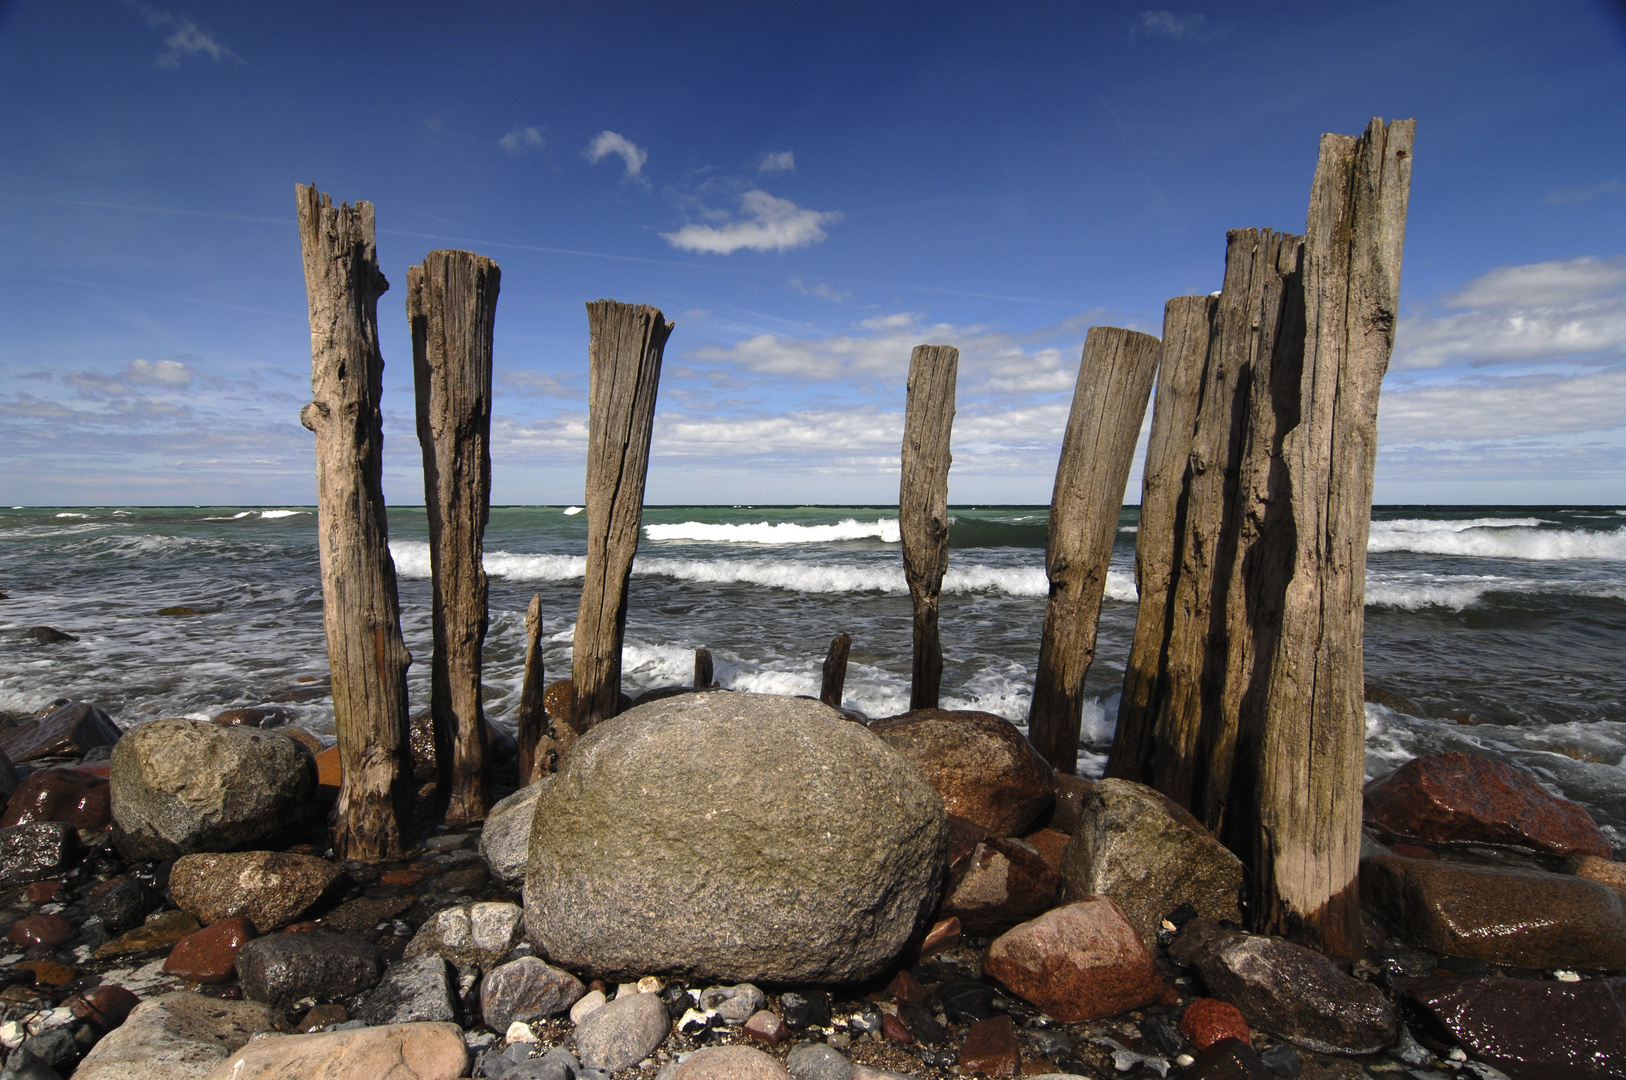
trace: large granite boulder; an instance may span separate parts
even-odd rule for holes
[[[537,798],[544,786],[553,780],[550,774],[502,799],[493,806],[483,826],[479,841],[479,852],[486,862],[492,876],[505,884],[512,885],[523,882],[526,872],[529,836]]]
[[[275,1030],[279,1019],[268,1006],[254,1002],[225,1000],[193,993],[179,992],[146,999],[134,1008],[123,1023],[109,1033],[90,1050],[73,1075],[82,1080],[199,1080],[260,1032]]]
[[[1397,1035],[1394,1008],[1377,987],[1344,973],[1326,956],[1283,939],[1246,933],[1200,917],[1186,924],[1168,950],[1175,963],[1198,969],[1212,996],[1236,1006],[1251,1025],[1318,1053],[1371,1054],[1391,1044]]]
[[[529,936],[553,962],[576,972],[605,977],[666,973],[716,981],[849,982],[875,976],[893,960],[933,912],[944,877],[948,832],[942,798],[905,759],[869,731],[814,700],[713,691],[651,702],[601,723],[578,741],[537,799],[529,849],[525,919]]]
[[[1488,867],[1436,860],[1390,856],[1372,856],[1360,861],[1361,906],[1387,923],[1399,936],[1435,953],[1527,968],[1626,969],[1626,899],[1605,884],[1572,875],[1522,869]]]
[[[948,813],[970,820],[998,837],[1019,836],[1029,824],[1051,807],[1055,795],[1052,768],[1010,721],[986,712],[930,709],[914,711],[876,725],[871,729],[921,772],[942,797]]]
[[[309,751],[291,739],[257,730],[178,718],[155,721],[129,731],[113,749],[110,772],[114,843],[129,860],[167,859],[193,853],[275,846],[274,841],[307,828],[317,815],[315,766]]]
[[[1201,917],[1242,921],[1239,903],[1244,871],[1240,860],[1219,842],[1185,809],[1150,787],[1122,779],[1104,779],[1086,797],[1061,865],[1063,899],[1071,901],[1091,896],[1108,896],[1116,901],[1149,949],[1153,948],[1161,920],[1184,903],[1190,903]]]
[[[1626,977],[1569,983],[1503,978],[1458,979],[1437,977],[1402,982],[1408,1001],[1475,1057],[1497,1068],[1513,1080],[1599,1080],[1626,1075]]]
[[[1516,846],[1554,855],[1611,857],[1611,846],[1585,808],[1547,792],[1528,772],[1506,764],[1462,752],[1444,752],[1417,757],[1386,776],[1370,781],[1364,792],[1364,824],[1386,838],[1441,843],[1474,843]]]

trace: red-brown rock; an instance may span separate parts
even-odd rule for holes
[[[246,918],[234,917],[217,922],[177,943],[164,963],[163,969],[165,973],[193,982],[209,984],[225,982],[234,976],[237,953],[241,946],[255,936],[253,927]]]
[[[185,855],[174,863],[169,880],[169,891],[176,906],[193,915],[205,925],[240,916],[248,919],[261,932],[272,932],[303,916],[341,876],[342,871],[334,864],[319,857],[281,852],[252,851]]]
[[[23,946],[41,945],[55,946],[71,940],[75,935],[75,930],[70,922],[58,915],[48,914],[27,916],[16,921],[11,927],[7,935],[9,940]]]
[[[959,1052],[959,1067],[964,1074],[977,1073],[992,1077],[1015,1077],[1021,1074],[1021,1058],[1012,1018],[1006,1014],[975,1022]]]
[[[1592,856],[1586,856],[1578,860],[1575,871],[1577,876],[1606,884],[1626,897],[1626,863],[1617,862]]]
[[[913,1037],[909,1030],[899,1017],[890,1013],[882,1013],[882,1034],[885,1041],[903,1044],[913,1043]]]
[[[1179,1023],[1179,1030],[1196,1049],[1203,1050],[1224,1039],[1233,1038],[1247,1043],[1251,1036],[1249,1025],[1239,1010],[1226,1002],[1213,998],[1201,998],[1191,1003],[1184,1012]]]
[[[929,1000],[930,994],[907,970],[900,970],[886,988],[886,994],[894,1000],[902,1004],[921,1005]]]
[[[1115,1015],[1146,1004],[1167,1000],[1169,993],[1140,937],[1117,904],[1108,898],[1094,897],[1060,907],[1019,926],[991,942],[984,955],[983,970],[1019,996],[1061,1022],[1071,1023]]]
[[[81,757],[91,749],[117,742],[121,733],[118,727],[103,710],[87,702],[72,702],[47,710],[26,721],[0,730],[0,749],[12,762],[23,762],[50,757]]]
[[[959,943],[962,927],[959,918],[953,917],[936,921],[923,939],[919,952],[923,958],[952,948]]]
[[[1198,1052],[1193,1063],[1182,1073],[1182,1080],[1275,1080],[1275,1076],[1264,1064],[1257,1053],[1247,1042],[1234,1038],[1225,1038]]]
[[[1389,775],[1368,783],[1364,797],[1364,822],[1386,837],[1430,843],[1475,843],[1519,846],[1559,856],[1588,855],[1609,858],[1612,848],[1586,810],[1543,789],[1527,771],[1458,751],[1417,757]]]
[[[777,1046],[790,1037],[789,1029],[778,1015],[769,1010],[763,1009],[753,1014],[742,1027],[743,1034],[754,1041],[769,1047]]]
[[[64,887],[64,882],[53,880],[32,883],[26,887],[25,894],[30,903],[39,904],[50,902],[56,899]]]
[[[118,985],[101,985],[88,990],[67,1000],[64,1004],[70,1008],[76,1018],[88,1024],[99,1034],[103,1035],[121,1025],[140,1001],[134,993]]]
[[[18,968],[32,971],[36,985],[53,987],[65,985],[73,980],[77,975],[73,968],[62,964],[45,961],[34,961],[17,965]]]
[[[379,884],[393,886],[411,886],[416,885],[423,881],[426,876],[424,872],[411,870],[397,870],[384,872],[379,879]]]
[[[1481,978],[1464,981],[1443,977],[1402,981],[1401,987],[1413,1006],[1426,1014],[1477,1059],[1486,1062],[1514,1080],[1602,1080],[1626,1076],[1626,977],[1567,983],[1508,978]]]
[[[84,770],[69,768],[52,768],[37,771],[24,780],[7,803],[4,815],[0,817],[0,828],[36,821],[58,821],[67,823],[82,831],[98,832],[111,827],[109,779]]]
[[[910,712],[897,719],[875,725],[872,730],[919,769],[942,797],[949,814],[969,819],[997,837],[1017,836],[1039,815],[1050,808],[1054,799],[1053,770],[1009,720],[984,712],[931,709]]]
[[[950,816],[949,884],[939,915],[959,918],[964,929],[975,931],[1000,931],[1048,909],[1053,904],[1061,880],[1059,873],[1038,854],[1014,840],[995,837],[968,820]]]
[[[1025,837],[1025,841],[1033,846],[1047,865],[1059,873],[1065,851],[1070,840],[1070,835],[1051,828],[1045,828],[1032,833]]]

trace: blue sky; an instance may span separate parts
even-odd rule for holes
[[[1377,500],[1392,502],[1626,502],[1626,15],[1609,3],[1256,4],[1167,9],[1141,4],[549,4],[450,12],[453,5],[235,4],[59,0],[0,4],[0,500],[18,503],[304,503],[314,499],[312,439],[296,418],[309,393],[308,329],[294,217],[294,183],[376,203],[381,266],[393,285],[381,301],[388,499],[422,502],[404,302],[405,269],[435,247],[469,247],[499,261],[493,496],[499,503],[579,500],[585,443],[586,301],[603,297],[660,305],[677,327],[665,353],[649,502],[895,502],[904,379],[912,344],[949,341],[962,347],[952,502],[1047,502],[1084,329],[1097,322],[1158,332],[1167,298],[1219,288],[1226,228],[1302,229],[1319,134],[1359,132],[1371,116],[1418,118],[1399,341],[1381,406]]]

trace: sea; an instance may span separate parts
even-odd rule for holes
[[[1460,749],[1517,765],[1593,813],[1618,849],[1626,848],[1626,509],[1614,507],[1382,506],[1373,510],[1366,588],[1367,773],[1380,776],[1422,752]],[[93,700],[126,726],[165,716],[210,717],[225,709],[276,704],[328,741],[333,732],[313,507],[0,507],[0,712],[26,714],[62,698]],[[709,649],[722,687],[775,694],[818,694],[821,664],[833,635],[853,636],[844,704],[875,718],[907,709],[911,652],[911,607],[904,578],[896,506],[647,506],[630,590],[623,662],[625,692],[692,682],[695,648]],[[943,588],[944,707],[984,710],[1025,723],[1046,596],[1044,506],[952,507],[951,556]],[[588,529],[580,506],[493,507],[485,537],[491,623],[484,651],[485,706],[492,721],[511,728],[521,686],[525,607],[541,594],[548,679],[567,677]],[[1098,775],[1106,762],[1136,610],[1133,565],[1139,511],[1131,505],[1120,516],[1081,737],[1080,774]],[[397,567],[413,709],[428,704],[431,625],[427,521],[421,506],[389,510],[390,544]],[[78,640],[39,644],[26,631],[44,624]]]

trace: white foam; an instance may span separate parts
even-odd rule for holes
[[[1486,519],[1448,520],[1408,519],[1372,523],[1368,552],[1410,552],[1424,554],[1546,561],[1583,560],[1626,560],[1626,527],[1613,530],[1555,530],[1538,528],[1544,521],[1534,518],[1508,519]]]
[[[292,516],[308,514],[309,511],[278,509],[260,511],[258,516],[262,519],[278,519]]]
[[[900,527],[897,519],[878,519],[872,522],[862,522],[849,518],[834,524],[806,525],[788,522],[770,523],[766,521],[742,524],[688,522],[644,525],[645,535],[652,540],[662,540],[777,545],[838,542],[875,538],[886,543],[900,543]]]
[[[1415,611],[1431,607],[1440,607],[1459,612],[1476,603],[1496,586],[1484,582],[1428,583],[1376,583],[1369,577],[1365,591],[1365,605],[1387,607]]]
[[[59,519],[88,519],[90,515],[82,513],[68,512],[56,513],[55,517]]]
[[[582,513],[584,508],[580,506],[569,506],[562,511],[564,516],[574,516]]]

